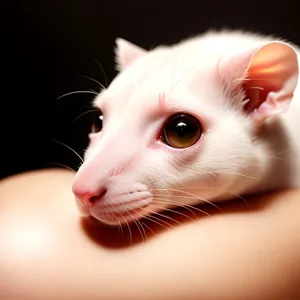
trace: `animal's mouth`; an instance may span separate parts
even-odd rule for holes
[[[76,202],[78,207],[82,214],[86,217],[91,216],[99,221],[109,225],[115,225],[128,224],[140,219],[146,215],[151,213],[149,204],[151,203],[153,198],[151,193],[147,191],[137,191],[128,193],[114,194],[114,195],[107,193],[104,197],[100,196],[93,199],[93,203],[90,205],[86,205],[78,200]]]
[[[91,210],[91,216],[104,223],[110,225],[120,225],[124,224],[127,225],[135,221],[136,220],[141,219],[145,214],[149,214],[150,211],[146,208],[149,207],[149,203],[145,203],[143,204],[139,204],[138,206],[124,209],[124,205],[115,206],[111,209]],[[139,202],[141,201],[137,201],[135,202]]]

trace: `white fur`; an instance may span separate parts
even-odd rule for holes
[[[126,44],[127,49],[117,49],[120,73],[106,90],[95,99],[95,105],[104,112],[104,128],[102,132],[93,136],[83,164],[76,176],[73,189],[96,195],[101,186],[109,187],[108,196],[101,200],[105,204],[112,202],[117,205],[116,194],[136,190],[135,186],[144,186],[151,194],[148,205],[155,203],[163,209],[172,205],[167,202],[163,204],[158,200],[162,198],[174,202],[192,204],[209,201],[215,201],[233,198],[235,194],[246,194],[288,187],[300,187],[300,131],[299,127],[300,109],[299,83],[288,111],[268,119],[259,131],[255,131],[252,118],[243,112],[236,103],[241,100],[241,94],[234,94],[235,101],[224,92],[224,88],[215,78],[216,64],[221,57],[228,55],[233,56],[271,41],[282,39],[239,31],[229,31],[215,32],[211,31],[201,36],[192,38],[171,46],[162,46],[147,52],[135,47],[133,52],[125,53],[130,50],[130,44]],[[197,146],[177,152],[158,140],[158,136],[169,112],[184,111],[193,114],[201,120],[206,130],[204,137]],[[161,116],[154,113],[158,99],[162,94],[165,99],[167,110],[166,114]],[[96,204],[97,210],[91,214],[107,223],[122,222],[105,219],[101,214],[102,204]],[[299,57],[299,48],[293,45]],[[195,196],[188,199],[189,192]],[[137,53],[136,60],[133,53]],[[157,210],[152,207],[151,211]]]

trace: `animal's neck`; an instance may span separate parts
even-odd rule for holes
[[[294,99],[299,102],[290,110],[285,114],[275,119],[269,121],[263,129],[261,133],[260,139],[265,149],[263,159],[266,167],[264,175],[262,179],[255,187],[255,192],[262,192],[270,190],[290,187],[295,186],[300,186],[300,143],[297,137],[300,137],[300,131],[296,123],[300,115],[300,110],[299,99]]]

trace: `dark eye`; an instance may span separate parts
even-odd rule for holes
[[[103,118],[104,120],[102,112],[99,110],[97,113],[97,114],[94,119],[92,126],[92,133],[96,133],[101,131],[103,126]]]
[[[190,115],[184,114],[176,114],[168,119],[163,130],[162,138],[165,143],[170,146],[174,148],[186,148],[191,146],[195,144],[200,138],[202,134],[202,127],[199,121],[194,117]]]

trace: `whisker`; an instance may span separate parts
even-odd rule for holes
[[[191,205],[186,204],[173,201],[162,198],[156,198],[155,196],[154,200],[155,202],[160,203],[169,203],[179,207],[187,208],[185,209],[190,208],[192,210],[194,210],[206,215],[210,217],[211,217],[211,214],[207,213],[207,212],[196,207]]]
[[[118,229],[117,238],[119,236],[120,232],[120,228],[121,222],[119,220],[118,225]]]
[[[232,195],[236,197],[241,199],[242,200],[246,203],[248,204],[248,202],[240,195],[236,193],[229,191],[225,189],[221,189],[213,187],[203,187],[202,190],[211,190],[224,191],[222,192],[227,193]],[[176,195],[172,195],[172,198],[190,199],[195,199],[195,198],[191,196],[192,197]],[[191,190],[196,189],[196,190],[199,188],[195,187],[186,187],[183,189],[187,190]],[[167,196],[164,194],[154,194],[157,196]],[[212,201],[211,203],[213,203]]]
[[[121,216],[126,224],[128,229],[130,242],[130,247],[132,244],[132,234],[131,229],[127,221],[126,222],[126,217],[125,219],[121,213]]]
[[[196,217],[197,217],[196,213],[189,207],[189,205],[182,203],[178,203],[180,202],[173,201],[173,205],[175,205],[175,206],[184,208],[190,212]],[[171,200],[167,200],[163,198],[159,198],[155,197],[154,200],[155,202],[160,203],[166,203],[168,201],[171,205],[172,203],[172,201]],[[190,207],[194,208],[193,206]],[[166,200],[164,201],[161,200]],[[164,209],[166,209],[165,207]]]
[[[235,173],[229,172],[231,173],[221,172],[217,172],[214,174],[227,175],[232,175],[239,176],[254,180],[258,180],[258,178],[244,174],[239,173]]]
[[[188,163],[185,163],[181,161],[174,159],[175,160],[176,160],[179,166],[183,166],[185,169],[192,170],[196,172],[200,175],[233,175],[248,178],[254,180],[259,180],[255,177],[240,173],[229,172],[215,171],[212,173],[207,172],[203,172],[201,169],[188,165]],[[170,164],[175,168],[179,168],[173,163]],[[242,155],[239,157],[249,157],[248,155],[244,156]],[[236,158],[240,156],[235,155],[234,157]]]
[[[155,233],[147,224],[146,224],[141,221],[139,222],[146,227],[153,235],[154,237]]]
[[[123,236],[124,231],[123,233],[123,228],[121,223],[122,222],[118,221],[118,232],[117,236],[119,236],[120,230]],[[112,206],[115,212],[118,212],[118,210],[117,210],[115,205],[113,203]],[[124,220],[122,213],[121,212],[121,216]],[[109,215],[109,213],[105,213],[108,215]]]
[[[187,218],[191,220],[192,220],[194,219],[185,214],[169,208],[164,208],[165,211],[169,211],[176,214],[180,215]],[[151,206],[152,207],[157,208],[161,208],[161,207],[153,205],[152,203]]]
[[[228,193],[239,198],[245,202],[247,205],[248,203],[244,197],[236,193],[229,191],[225,189],[221,189],[216,187],[204,187],[201,189],[205,190],[203,189],[210,190],[214,190],[221,191],[225,193]],[[193,189],[199,189],[195,187],[186,187],[184,188],[189,190]],[[178,197],[180,197],[179,195]]]
[[[283,154],[291,149],[292,148],[288,147],[284,149],[283,149],[275,154],[274,156],[270,156],[272,157],[283,160],[285,158],[281,157],[278,157],[278,155],[282,155]]]
[[[235,79],[231,81],[231,85],[232,84],[236,82],[247,82],[254,81],[248,78],[237,78],[239,79]],[[261,77],[259,78],[255,78],[256,82],[258,80],[264,81],[270,79],[266,77]]]
[[[95,79],[88,76],[82,75],[77,75],[80,77],[88,79],[96,83],[100,86],[101,89],[105,89],[105,86]]]
[[[70,167],[64,164],[55,162],[51,162],[48,164],[53,165],[57,165],[67,169],[71,171],[76,173],[77,171]]]
[[[144,235],[143,235],[141,230],[139,226],[135,217],[132,217],[132,219],[136,226],[142,238],[143,242],[145,242]]]
[[[62,145],[71,151],[79,158],[82,163],[84,162],[83,158],[72,148],[64,143],[57,140],[54,140],[52,141]]]
[[[154,236],[155,234],[152,229],[141,221],[138,221],[153,233]],[[135,210],[133,211],[141,217],[141,219],[145,218],[145,216],[141,214]],[[146,238],[146,233],[144,229],[143,227],[143,230]]]
[[[67,93],[62,95],[55,99],[58,100],[64,97],[75,94],[91,94],[96,95],[100,94],[94,91],[90,91],[86,90],[87,91],[75,91]]]
[[[137,219],[136,219],[138,223],[139,223],[145,238],[145,241],[147,241],[147,235],[145,230],[143,226],[143,222],[142,224],[141,221]]]
[[[76,123],[80,117],[81,117],[89,113],[93,112],[97,112],[99,110],[95,109],[90,110],[86,111],[78,116],[72,123],[72,125]]]
[[[264,90],[264,88],[260,87],[256,86],[258,87],[254,86],[253,87],[249,87],[246,89],[255,89]]]
[[[191,193],[181,190],[176,189],[172,189],[168,188],[169,189],[151,189],[151,193],[153,190],[154,192],[157,191],[170,191],[182,193],[193,197],[195,199],[197,199],[209,204],[213,206],[218,209],[220,209],[217,205],[212,202],[205,199],[197,196]]]
[[[206,173],[205,175],[231,175],[243,177],[253,180],[259,180],[255,177],[251,176],[245,174],[239,173],[220,171],[215,171],[212,173]],[[199,169],[191,167],[192,166],[184,165],[181,161],[181,165],[182,165],[187,169],[195,171],[201,174]],[[202,173],[204,176],[204,172],[203,171]],[[234,157],[237,158],[237,156]]]
[[[105,85],[107,88],[108,86],[108,82],[106,73],[103,67],[98,60],[94,58],[94,59],[100,68],[104,77]]]
[[[122,223],[119,221],[119,227],[121,230],[121,234],[123,235],[124,234],[123,229]]]
[[[152,211],[150,211],[144,208],[142,208],[143,210],[149,212],[147,213],[151,213],[151,215],[148,215],[148,217],[150,217],[163,223],[167,225],[168,226],[175,228],[174,225],[173,225],[169,223],[154,216],[152,213]]]
[[[140,225],[144,234],[146,240],[147,240],[147,236],[144,228],[143,227],[141,222],[136,218],[136,220],[139,224],[140,222]],[[134,209],[132,210],[141,217],[142,217],[144,216],[139,213]]]
[[[164,228],[167,230],[170,230],[170,228],[160,223],[159,222],[152,219],[154,217],[152,216],[147,215],[149,216],[143,216],[145,220],[146,219]],[[170,224],[167,225],[171,226]],[[153,232],[152,229],[151,231]]]
[[[192,67],[191,67],[184,73],[182,77],[179,78],[171,88],[168,93],[169,96],[170,94],[179,83],[194,69],[197,65],[200,60],[200,59],[198,60],[194,63]]]
[[[181,223],[175,219],[169,216],[162,214],[158,212],[154,212],[151,214],[155,215],[165,218],[171,220],[171,221],[176,223],[180,225]]]

